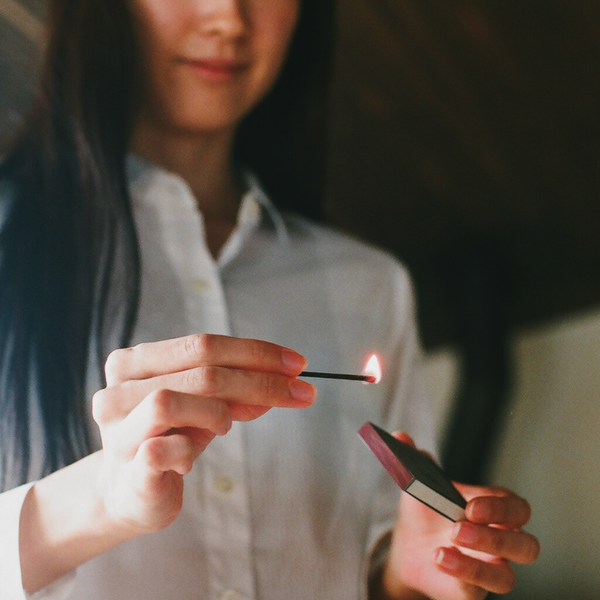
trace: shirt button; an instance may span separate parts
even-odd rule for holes
[[[229,477],[223,476],[217,476],[214,480],[214,487],[217,492],[223,494],[227,494],[232,491],[234,487],[234,483]]]
[[[221,599],[222,600],[241,600],[242,598],[241,594],[235,590],[227,590],[222,594]]]
[[[191,286],[193,290],[199,293],[203,293],[208,291],[210,287],[210,286],[209,282],[205,279],[199,278],[201,279],[196,279],[191,282]]]

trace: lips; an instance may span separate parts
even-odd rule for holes
[[[226,81],[245,71],[248,67],[247,63],[240,61],[234,61],[216,58],[197,59],[191,58],[181,59],[181,63],[193,70],[196,74],[209,81]]]

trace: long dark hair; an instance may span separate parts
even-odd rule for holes
[[[30,478],[46,474],[89,453],[85,392],[86,374],[91,360],[102,365],[112,343],[127,345],[134,327],[139,293],[140,261],[127,188],[125,163],[135,108],[137,62],[132,23],[124,0],[51,0],[48,21],[49,38],[39,90],[33,108],[0,165],[0,331],[0,489],[7,489]],[[297,31],[281,76],[272,91],[243,123],[236,141],[236,159],[255,170],[279,205],[317,216],[324,177],[325,103],[332,28],[332,3],[321,0],[304,0]],[[41,472],[31,472],[31,420],[39,419],[44,434]]]

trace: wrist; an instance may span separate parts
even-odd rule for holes
[[[415,590],[406,586],[392,577],[389,570],[384,567],[372,576],[369,582],[368,591],[368,596],[369,600],[423,600],[427,597]]]
[[[102,459],[100,451],[52,474],[36,483],[30,490],[24,501],[21,513],[19,541],[23,587],[27,592],[34,593],[91,559],[134,536],[132,532],[128,531],[112,519],[106,510],[97,484],[99,470]]]

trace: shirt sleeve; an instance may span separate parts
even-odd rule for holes
[[[26,496],[33,484],[29,483],[4,493],[0,495],[0,600],[26,600],[27,596],[23,589],[21,575],[19,547],[19,526],[21,509]]]
[[[19,545],[19,531],[21,510],[25,499],[34,482],[20,486],[7,492],[0,494],[0,600],[67,600],[75,581],[75,572],[68,574],[42,590],[32,595],[27,594],[23,588],[21,573]]]

